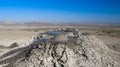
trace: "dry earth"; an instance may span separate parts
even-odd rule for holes
[[[9,51],[10,50],[15,49],[13,48],[9,48],[13,43],[17,43],[18,46],[14,48],[16,48],[22,46],[26,45],[24,43],[28,41],[30,38],[31,40],[31,37],[39,32],[44,32],[45,29],[57,28],[57,26],[53,26],[47,27],[44,26],[40,27],[36,26],[38,27],[34,26],[6,26],[0,25],[0,54],[2,55],[4,53]],[[91,34],[92,35],[94,35],[102,41],[111,49],[117,52],[120,52],[120,38],[118,37],[112,37],[108,35],[101,34],[101,32],[95,33],[99,30],[102,30],[106,28],[104,27],[105,28],[91,27],[85,27],[83,26],[79,27],[79,26],[76,28],[80,28],[78,29],[82,31],[80,32],[87,32]],[[115,28],[116,31],[116,29],[119,30],[120,28]],[[109,29],[112,29],[110,26]],[[37,31],[33,31],[35,30],[37,29]],[[72,26],[67,26],[70,27]],[[72,28],[74,27],[73,25]],[[98,34],[100,33],[101,35]],[[66,27],[65,25],[64,27]],[[60,28],[62,28],[61,26]]]

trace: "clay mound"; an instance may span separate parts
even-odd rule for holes
[[[25,47],[23,50],[22,48],[20,49],[18,54],[9,58],[5,59],[4,58],[1,62],[0,60],[0,64],[6,64],[6,66],[4,67],[120,67],[120,57],[119,59],[120,54],[113,51],[108,48],[107,47],[103,42],[93,36],[87,36],[80,34],[78,35],[81,35],[77,38],[76,39],[78,40],[76,40],[60,43],[56,41],[60,41],[64,39],[64,41],[68,39],[65,36],[61,35],[55,37],[56,42],[51,40],[41,42],[38,35],[37,39],[31,43],[29,47]],[[79,41],[81,42],[78,42]]]

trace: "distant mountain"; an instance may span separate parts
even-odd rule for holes
[[[120,26],[120,23],[110,23],[96,22],[89,22],[91,23],[83,22],[85,23],[81,22],[44,22],[38,21],[24,22],[16,22],[9,20],[5,20],[7,21],[0,21],[0,25],[20,25],[33,26],[52,26],[57,25],[62,26],[66,25],[71,26],[81,26],[79,25],[86,26]]]

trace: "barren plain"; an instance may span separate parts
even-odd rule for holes
[[[23,46],[27,45],[25,44],[28,40],[32,38],[32,36],[36,35],[38,33],[42,33],[47,31],[47,30],[63,28],[75,28],[79,30],[85,35],[90,36],[88,35],[93,35],[97,38],[104,42],[107,46],[109,48],[116,52],[120,52],[120,27],[104,26],[26,26],[12,25],[8,26],[10,25],[5,26],[7,25],[0,25],[0,55],[2,55],[7,52],[16,48],[18,48],[22,46]]]

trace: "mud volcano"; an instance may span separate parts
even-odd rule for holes
[[[6,67],[120,67],[120,57],[119,59],[120,54],[111,50],[101,41],[94,36],[90,35],[82,35],[80,31],[78,30],[73,29],[70,31],[69,32],[67,28],[66,30],[62,30],[58,31],[67,32],[64,34],[60,34],[54,35],[43,33],[47,35],[47,36],[43,38],[41,33],[35,36],[33,39],[32,43],[28,43],[30,44],[22,49],[22,47],[17,54],[11,57],[3,59],[0,62],[0,64],[2,64]],[[73,35],[71,36],[67,33],[73,33]]]

